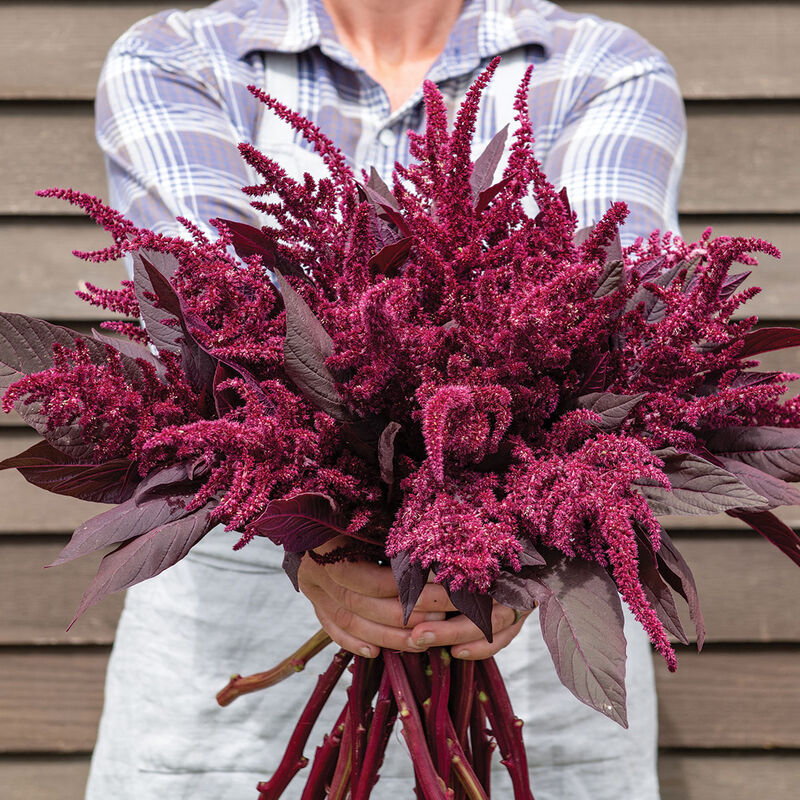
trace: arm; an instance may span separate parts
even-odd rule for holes
[[[685,153],[686,125],[683,102],[673,71],[660,53],[650,50],[614,72],[599,85],[591,81],[587,97],[581,97],[568,116],[544,163],[545,172],[556,187],[566,186],[581,225],[591,224],[600,218],[613,201],[627,202],[631,213],[621,231],[623,245],[631,244],[637,236],[647,235],[655,229],[678,231],[677,200]]]

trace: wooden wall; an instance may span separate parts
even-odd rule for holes
[[[684,233],[692,237],[710,223],[719,231],[768,237],[784,250],[784,260],[764,259],[757,279],[768,291],[751,304],[756,313],[784,324],[799,324],[800,214],[799,128],[800,124],[800,4],[793,2],[718,2],[710,0],[564,2],[569,9],[592,12],[630,24],[666,52],[676,68],[689,110],[689,149],[680,203]],[[656,660],[661,705],[662,785],[664,800],[788,800],[797,797],[800,780],[800,577],[790,562],[767,543],[724,520],[704,520],[675,534],[696,571],[709,629],[709,642],[701,655],[681,651],[679,672],[670,676]],[[105,195],[102,163],[92,134],[92,98],[100,65],[110,44],[130,23],[168,5],[160,2],[73,2],[3,2],[0,9],[0,248],[2,255],[2,307],[86,328],[95,319],[91,310],[70,295],[83,279],[110,285],[122,275],[117,267],[91,267],[70,257],[71,248],[100,245],[103,236],[62,204],[36,199],[34,189],[67,184]],[[89,559],[44,572],[74,526],[94,512],[90,505],[39,493],[15,474],[1,473],[0,490],[0,796],[9,800],[80,799],[101,705],[103,672],[121,603],[115,596],[89,612],[67,635],[63,630],[95,566]],[[12,417],[0,420],[0,458],[18,452],[34,440]],[[778,354],[767,362],[800,371],[800,358]],[[784,516],[800,526],[795,508]]]

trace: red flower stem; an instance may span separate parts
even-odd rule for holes
[[[447,743],[453,770],[458,778],[469,800],[489,800],[488,790],[483,787],[468,758],[464,752],[458,740],[452,720],[448,717],[448,736]]]
[[[449,714],[448,706],[450,687],[450,666],[451,656],[445,648],[437,647],[428,653],[432,670],[431,691],[431,713],[429,730],[432,734],[432,752],[437,770],[447,786],[450,782],[451,755],[448,747],[447,740],[452,724]]]
[[[382,675],[373,716],[370,725],[366,748],[362,762],[356,790],[353,795],[353,800],[367,800],[378,778],[378,773],[396,718],[396,706],[388,674],[384,669]]]
[[[340,715],[330,734],[325,736],[322,743],[317,750],[300,800],[324,800],[338,759],[338,755],[345,727],[345,721],[347,713],[347,706],[345,706]]]
[[[308,759],[303,756],[303,750],[314,725],[322,709],[352,656],[348,651],[342,649],[336,654],[327,670],[320,676],[291,736],[282,760],[272,776],[269,780],[258,784],[259,800],[278,800],[296,773],[308,764]]]
[[[350,714],[347,735],[351,743],[352,751],[352,763],[350,775],[351,795],[355,793],[359,780],[364,742],[368,724],[367,715],[371,709],[371,701],[373,691],[371,677],[375,673],[373,660],[356,656],[354,662],[353,679],[348,691]]]
[[[239,696],[273,686],[297,672],[303,671],[307,663],[327,646],[331,640],[324,630],[320,630],[296,651],[270,670],[245,677],[237,674],[231,677],[230,681],[216,696],[217,701],[220,706],[227,706]]]
[[[478,668],[484,690],[479,697],[485,708],[502,755],[502,762],[509,772],[514,790],[514,800],[534,800],[530,787],[527,759],[521,732],[523,721],[514,715],[504,682],[493,658],[478,662]]]
[[[353,711],[348,702],[343,738],[339,751],[333,776],[327,796],[327,800],[343,800],[347,796],[350,785],[350,776],[352,768],[353,743],[352,736],[352,729]]]
[[[384,649],[384,659],[403,728],[403,732],[410,750],[417,779],[425,800],[445,800],[452,795],[436,772],[427,743],[421,719],[403,662],[398,654]]]
[[[475,690],[475,681],[474,662],[458,659],[454,662],[456,683],[456,691],[451,694],[451,712],[458,740],[466,755],[470,756],[470,749],[468,731]]]
[[[417,703],[420,707],[424,704],[425,700],[430,697],[431,692],[430,687],[430,682],[424,666],[425,659],[428,655],[427,651],[422,653],[404,653],[400,654],[410,685],[413,691],[413,695]]]
[[[482,702],[478,694],[478,701],[472,704],[469,734],[470,733],[473,766],[479,781],[490,796],[491,766],[492,755],[496,745],[487,734],[486,725],[485,702],[488,698]]]

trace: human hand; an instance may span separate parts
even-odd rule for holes
[[[443,621],[424,620],[416,625],[408,635],[408,646],[414,644],[419,647],[449,646],[452,657],[467,660],[479,660],[491,657],[509,644],[520,631],[530,611],[519,613],[494,601],[492,613],[493,642],[488,642],[483,633],[472,621],[462,614],[450,617]]]
[[[398,651],[422,652],[428,647],[409,643],[409,632],[417,625],[424,622],[445,623],[445,613],[456,610],[442,586],[430,583],[424,588],[406,626],[403,626],[403,615],[397,587],[391,568],[365,562],[342,562],[320,565],[307,555],[302,560],[298,574],[298,584],[301,591],[311,602],[322,627],[339,646],[356,654],[370,658],[377,657],[381,647]],[[348,543],[344,537],[339,537],[318,548],[317,552],[327,552]]]
[[[299,587],[312,603],[321,625],[336,643],[349,651],[365,657],[377,657],[381,647],[399,651],[420,652],[431,646],[450,646],[454,657],[475,660],[490,657],[508,644],[519,632],[529,611],[520,617],[512,610],[495,602],[492,615],[493,643],[487,642],[481,631],[467,618],[460,613],[445,619],[446,612],[456,612],[443,586],[431,583],[424,588],[407,624],[403,626],[402,609],[395,580],[391,569],[366,562],[341,562],[322,566],[306,555],[297,574]],[[319,548],[319,552],[327,552],[346,543],[346,539],[340,537]]]

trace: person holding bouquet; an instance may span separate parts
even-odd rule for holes
[[[163,12],[134,26],[114,46],[105,65],[97,97],[97,137],[106,157],[112,204],[137,225],[175,235],[178,215],[212,233],[207,220],[220,217],[263,225],[240,188],[257,182],[236,147],[246,141],[279,162],[294,179],[321,170],[314,153],[245,89],[251,83],[323,127],[357,169],[373,166],[387,180],[395,162],[409,162],[407,131],[425,128],[420,84],[426,77],[436,83],[453,110],[494,55],[503,59],[485,95],[475,149],[513,119],[514,93],[528,65],[534,64],[530,111],[540,160],[554,185],[569,187],[569,199],[582,225],[598,220],[612,201],[625,201],[632,212],[621,232],[624,245],[656,228],[677,231],[676,202],[684,154],[685,124],[680,92],[664,56],[627,28],[586,15],[572,14],[545,0],[409,0],[400,7],[364,0],[223,0],[201,10]],[[278,691],[254,696],[232,710],[219,711],[213,699],[222,678],[234,671],[255,671],[293,650],[321,624],[337,644],[362,656],[375,657],[381,648],[417,652],[433,645],[450,646],[453,658],[480,659],[497,654],[517,714],[524,719],[536,800],[656,800],[656,717],[650,651],[644,632],[627,623],[629,730],[624,730],[579,703],[559,684],[538,632],[523,630],[524,618],[504,606],[494,606],[492,643],[465,617],[456,613],[441,585],[429,584],[405,627],[391,569],[364,563],[320,564],[306,557],[299,571],[299,586],[307,600],[294,594],[281,569],[281,554],[265,539],[254,540],[242,553],[231,552],[236,538],[219,530],[209,535],[177,566],[129,590],[108,671],[105,706],[86,799],[163,797],[232,799],[246,797],[269,763],[268,752],[278,756],[314,675],[296,675]],[[407,761],[389,752],[372,797],[411,796],[413,783]],[[493,786],[502,798],[504,774],[499,772]],[[319,730],[330,729],[333,719],[323,717]]]

